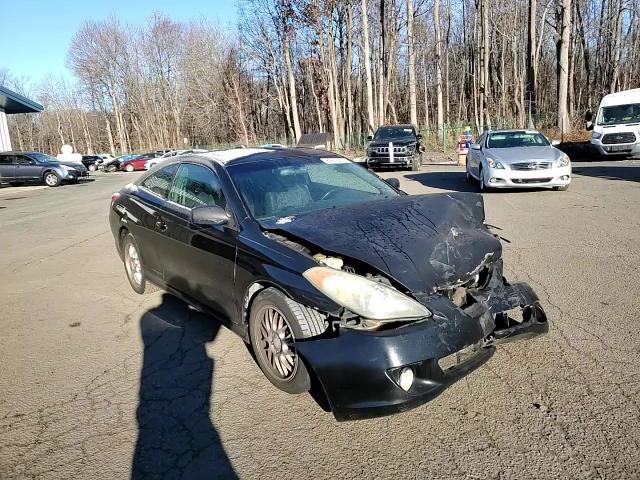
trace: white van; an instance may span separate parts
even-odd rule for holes
[[[591,145],[603,156],[618,155],[640,155],[640,88],[609,94],[602,98],[594,123],[588,122],[586,128],[592,131]]]

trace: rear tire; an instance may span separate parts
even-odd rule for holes
[[[43,179],[45,184],[49,187],[56,187],[60,185],[61,181],[60,177],[56,173],[52,171],[49,171],[44,174]]]
[[[115,172],[117,169],[118,168],[114,165],[110,165],[106,167],[106,171],[109,172]]]
[[[556,191],[567,191],[569,189],[569,185],[567,185],[563,186],[554,187],[552,188]]]
[[[299,304],[286,296],[275,288],[267,288],[258,294],[252,305],[249,318],[250,339],[256,361],[267,378],[274,386],[288,393],[295,394],[307,392],[311,387],[311,381],[309,373],[302,359],[292,346],[296,339],[306,338],[319,335],[326,330],[326,324],[323,317],[316,311]]]
[[[89,171],[94,172],[97,170],[97,166],[94,164],[90,164],[88,168]]]
[[[136,241],[134,237],[131,233],[127,233],[122,242],[123,260],[127,277],[132,288],[136,293],[140,294],[149,293],[157,289],[148,282],[144,273],[144,269],[139,249]]]
[[[133,172],[134,170],[134,166],[130,164],[128,164],[125,168],[126,171],[129,172]]]

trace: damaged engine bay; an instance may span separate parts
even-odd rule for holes
[[[347,282],[366,282],[377,285],[373,289],[380,292],[394,291],[424,306],[424,315],[388,318],[373,318],[358,311],[359,306],[349,307],[349,299],[341,298],[307,272],[303,275],[337,303],[337,308],[329,310],[306,304],[319,312],[325,320],[326,330],[319,336],[297,339],[295,347],[312,363],[322,366],[330,355],[337,355],[342,338],[360,332],[374,336],[372,344],[385,345],[379,339],[399,336],[404,350],[410,342],[420,351],[421,340],[430,343],[431,355],[414,363],[413,370],[418,385],[411,388],[413,395],[420,393],[423,400],[432,398],[459,376],[483,363],[491,356],[499,343],[530,338],[549,331],[546,315],[532,289],[526,283],[509,283],[503,275],[501,239],[485,225],[482,197],[474,194],[438,194],[415,197],[401,197],[372,212],[359,208],[357,212],[327,211],[264,231],[264,235],[309,257],[322,269],[338,270]],[[419,401],[416,396],[408,401],[384,401],[376,407],[361,408],[337,394],[333,396],[332,409],[339,421],[385,414]],[[349,232],[359,232],[364,242],[336,229],[317,229],[315,225],[339,223]],[[394,347],[384,352],[389,360],[399,355]],[[329,381],[323,384],[325,390],[332,389]],[[369,384],[360,386],[370,391]]]

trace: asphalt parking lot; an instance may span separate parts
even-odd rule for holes
[[[551,321],[550,334],[528,342],[502,346],[490,362],[427,405],[393,417],[338,424],[332,415],[321,410],[309,395],[290,396],[277,390],[265,379],[238,337],[162,292],[139,297],[131,290],[113,244],[107,217],[111,193],[139,174],[97,174],[95,182],[56,188],[0,188],[0,300],[2,307],[0,345],[0,478],[102,479],[145,478],[494,478],[499,479],[586,478],[640,478],[640,249],[640,162],[574,164],[574,180],[568,192],[540,191],[486,193],[487,222],[502,229],[498,233],[512,243],[504,243],[506,276],[529,282],[540,296]],[[460,167],[432,166],[416,172],[382,174],[399,177],[404,190],[412,194],[448,190],[474,191]]]

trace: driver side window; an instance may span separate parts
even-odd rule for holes
[[[202,206],[218,206],[225,209],[226,202],[219,179],[215,173],[205,166],[192,164],[182,164],[177,173],[168,196],[169,200],[190,209]]]

